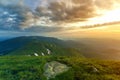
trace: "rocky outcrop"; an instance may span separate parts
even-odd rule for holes
[[[46,63],[44,67],[44,75],[45,77],[46,75],[47,79],[54,78],[55,76],[67,71],[68,71],[69,67],[67,65],[60,63],[56,61],[51,61],[53,62]]]

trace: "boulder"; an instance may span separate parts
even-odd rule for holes
[[[55,78],[55,76],[67,71],[68,71],[69,67],[66,65],[56,61],[51,61],[53,62],[46,63],[44,66],[44,76],[46,76],[48,78],[46,79]]]

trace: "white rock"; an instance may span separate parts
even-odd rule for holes
[[[93,68],[93,72],[98,72],[98,69],[94,67]]]
[[[42,54],[41,52],[42,56],[46,56],[45,55],[42,51]]]
[[[35,56],[40,56],[36,53],[34,53]]]
[[[43,75],[46,76],[47,80],[49,80],[51,78],[56,78],[54,77],[69,70],[69,67],[67,65],[60,63],[56,61],[51,61],[53,62],[46,63],[44,66],[44,71]]]
[[[51,54],[51,52],[48,48],[47,50],[47,53],[50,54]]]

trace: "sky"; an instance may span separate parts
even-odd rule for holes
[[[70,38],[93,37],[100,38],[98,37],[109,38],[119,38],[120,32],[120,0],[0,0],[0,37],[9,36],[31,36],[35,35],[42,36],[49,36],[65,38]]]

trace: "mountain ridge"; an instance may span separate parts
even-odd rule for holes
[[[35,36],[20,36],[22,37],[18,37],[10,39],[0,42],[0,54],[3,55],[20,55],[35,56],[41,56],[50,55],[50,54],[55,56],[59,55],[60,56],[64,56],[68,55],[66,56],[76,55],[80,55],[80,52],[77,50],[69,46],[69,42],[68,44],[67,41],[62,40],[55,38],[51,37]]]

